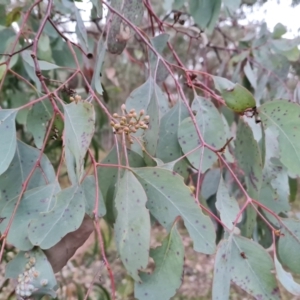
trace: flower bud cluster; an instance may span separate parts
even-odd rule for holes
[[[76,104],[83,99],[81,97],[80,95],[75,95],[74,97],[72,96],[70,97],[70,101],[73,102],[77,103]]]
[[[131,109],[128,113],[126,110],[125,104],[124,103],[121,107],[122,111],[122,115],[115,113],[113,115],[114,121],[113,119],[110,123],[116,134],[123,134],[123,133],[127,135],[131,144],[133,143],[133,139],[130,136],[130,134],[135,133],[140,129],[144,130],[148,129],[148,127],[150,116],[146,115],[144,110],[141,110],[138,114],[135,109]]]

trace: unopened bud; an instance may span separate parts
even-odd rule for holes
[[[150,117],[151,116],[147,115],[142,119],[145,121],[149,121]]]
[[[69,98],[72,103],[75,99],[74,98],[74,97],[71,97]]]
[[[140,112],[140,116],[144,115],[145,114],[145,110],[143,108]]]
[[[126,106],[127,105],[123,104],[122,103],[121,108],[124,112],[126,110]]]
[[[130,113],[134,113],[135,111],[135,109],[133,108],[128,112]]]
[[[116,113],[114,113],[113,116],[114,118],[118,118],[120,116]]]

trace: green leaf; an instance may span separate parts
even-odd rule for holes
[[[225,78],[220,77],[216,76],[212,76],[214,81],[215,87],[220,93],[226,104],[229,108],[238,113],[242,113],[248,109],[252,109],[256,106],[256,102],[253,96],[246,88],[241,85],[237,83],[235,84]]]
[[[259,109],[259,116],[262,122],[265,129],[270,127],[274,127],[278,130],[279,152],[279,159],[285,166],[288,170],[292,177],[296,176],[300,176],[300,133],[299,129],[300,107],[298,104],[282,100],[273,100],[275,101],[268,102],[262,105]]]
[[[221,220],[230,230],[233,229],[233,225],[236,218],[240,210],[237,202],[234,198],[229,195],[229,192],[225,183],[222,177],[220,179],[219,188],[217,194],[216,208],[217,208],[220,213],[220,216]]]
[[[91,3],[92,1],[94,7],[96,8],[97,15],[100,19],[101,17],[102,19],[103,11],[102,1],[95,0],[91,0]]]
[[[214,269],[214,273],[212,289],[212,299],[215,300],[225,299],[229,299],[230,283],[230,279],[229,273],[230,275],[231,257],[231,243],[227,240],[223,240],[219,243],[215,259]]]
[[[103,40],[102,35],[98,42],[97,49],[97,57],[95,65],[96,65],[93,75],[91,85],[91,87],[95,90],[101,95],[103,95],[103,89],[101,83],[101,76],[100,76],[104,59],[106,52],[106,46]]]
[[[297,178],[293,178],[289,177],[289,183],[290,193],[289,202],[294,202],[296,199],[298,192],[298,183]]]
[[[94,212],[96,197],[96,187],[95,176],[91,175],[86,177],[82,183],[82,188],[84,193],[85,199],[85,213],[88,214],[92,219],[95,215]],[[98,191],[98,212],[97,216],[100,218],[104,216],[106,213],[106,209],[103,197],[100,188]]]
[[[206,173],[201,186],[201,194],[205,200],[206,200],[213,195],[217,193],[219,186],[221,177],[221,173],[219,168],[215,168],[217,169],[212,169],[210,170]]]
[[[156,248],[151,250],[150,255],[154,260],[156,266],[154,271],[152,274],[142,273],[140,275],[143,283],[135,283],[135,297],[138,299],[159,300],[169,300],[176,292],[176,291],[180,286],[182,282],[182,278],[184,259],[184,248],[179,234],[175,226],[173,226],[167,238],[164,240],[162,245]]]
[[[216,148],[217,149],[223,147],[226,142],[226,134],[223,121],[217,109],[210,101],[198,96],[196,96],[192,104],[192,109],[196,111],[196,118],[198,127],[206,143]],[[194,125],[190,116],[181,122],[178,133],[178,140],[182,150],[185,154],[197,148],[201,144]],[[217,157],[215,153],[206,148],[204,150],[201,168],[201,172],[203,173],[207,170],[217,161]],[[201,148],[186,156],[194,168],[198,169],[200,164],[201,154],[204,148]]]
[[[85,212],[85,205],[83,196],[83,191],[77,186],[72,186],[63,190],[56,195],[57,200],[53,208],[49,211],[39,214],[38,218],[31,221],[28,228],[29,238],[32,244],[40,247],[43,249],[48,249],[56,244],[68,233],[77,230],[80,226],[83,220]]]
[[[83,50],[87,53],[89,52],[88,45],[88,40],[87,33],[83,20],[82,20],[80,12],[76,6],[74,4],[73,9],[75,13],[76,23],[76,25],[75,30],[81,46],[82,46]]]
[[[101,191],[104,198],[105,199],[110,186],[114,186],[117,181],[117,177],[119,170],[117,167],[111,167],[109,164],[118,165],[118,161],[117,148],[113,147],[109,153],[101,162],[101,166],[97,168],[98,170],[98,176],[99,186]],[[139,168],[137,167],[142,167],[146,166],[143,158],[137,153],[127,148],[127,154],[130,167]],[[122,165],[124,163],[124,157],[120,157]],[[106,164],[109,166],[108,167],[102,166]]]
[[[14,7],[6,16],[6,27],[7,27],[11,26],[13,22],[17,22],[20,19],[21,15],[22,7]]]
[[[151,99],[153,92],[153,85],[152,83],[153,81],[151,77],[148,77],[147,81],[137,88],[131,92],[129,96],[126,100],[126,107],[127,111],[129,111],[134,108],[137,112],[141,111],[142,109],[146,111]]]
[[[225,6],[230,12],[230,13],[234,13],[240,6],[241,4],[241,0],[223,0],[223,2]]]
[[[27,63],[31,68],[35,69],[34,61],[33,60],[31,56],[31,52],[29,50],[25,50],[21,52],[21,55],[23,59],[23,61]],[[54,64],[50,63],[46,61],[40,60],[38,60],[38,63],[41,70],[51,70],[55,69],[60,68],[60,67]]]
[[[148,154],[152,155],[150,156],[155,156],[157,147],[159,130],[160,122],[160,116],[157,98],[155,96],[155,91],[152,96],[149,104],[147,108],[147,113],[150,117],[148,128],[145,132],[144,137],[144,142],[145,148]]]
[[[287,28],[281,23],[277,23],[274,28],[273,30],[273,34],[272,35],[274,39],[280,39],[282,36],[283,35],[287,32]]]
[[[293,272],[300,274],[300,265],[294,262],[300,261],[300,221],[293,219],[281,219],[284,225],[281,229],[281,235],[278,242],[278,246],[277,250],[281,263],[286,266]]]
[[[254,89],[258,88],[257,87],[257,80],[256,75],[254,71],[249,62],[248,60],[247,63],[244,67],[244,72],[247,77],[247,78],[251,84]]]
[[[95,128],[95,113],[93,105],[87,102],[80,101],[76,104],[74,102],[64,106],[65,124],[65,144],[73,155],[75,160],[76,166],[76,174],[79,182],[83,174],[83,170],[84,158],[86,154],[94,134]]]
[[[138,274],[138,270],[147,268],[150,243],[150,217],[149,212],[146,208],[147,197],[143,188],[132,172],[125,170],[123,176],[118,184],[115,200],[115,204],[117,211],[117,215],[116,222],[114,227],[115,231],[115,238],[118,252],[125,267],[135,281],[140,281]]]
[[[34,67],[33,67],[30,65],[23,59],[23,62],[24,68],[30,79],[35,83],[37,91],[40,93],[41,93],[41,83],[36,75]]]
[[[44,100],[33,105],[33,106],[29,112],[27,118],[27,129],[32,133],[35,143],[36,147],[41,150],[44,140],[44,139],[47,129],[48,122],[51,118],[53,114],[53,109],[51,104],[49,100],[48,99],[44,99]]]
[[[276,273],[278,279],[285,289],[292,294],[296,296],[300,296],[300,285],[294,281],[293,277],[291,273],[285,271],[275,255],[274,259],[275,263]]]
[[[249,196],[255,199],[258,199],[262,183],[262,164],[260,152],[259,147],[248,124],[244,122],[242,118],[240,118],[238,125],[236,136],[235,146],[235,150],[236,158],[240,167],[244,172],[245,179]]]
[[[203,214],[200,208],[196,203],[193,195],[188,187],[184,183],[181,177],[177,174],[168,170],[159,168],[148,167],[146,168],[133,169],[144,188],[148,198],[147,207],[151,213],[158,221],[162,225],[169,230],[177,216],[181,216],[183,219],[186,227],[194,243],[194,248],[196,251],[208,254],[212,254],[215,249],[215,232],[213,224],[209,217]]]
[[[58,190],[58,185],[54,184],[47,185],[32,189],[27,191],[23,196],[21,201],[19,205],[7,238],[8,242],[13,245],[17,248],[24,251],[29,250],[33,248],[33,244],[29,241],[28,236],[28,226],[31,220],[38,217],[39,213],[48,211],[53,205],[53,196]],[[19,195],[16,195],[15,197],[9,200],[1,211],[1,217],[5,219],[0,224],[0,231],[4,232],[8,224],[18,199]]]
[[[2,109],[0,112],[0,134],[1,138],[0,149],[0,175],[5,172],[8,168],[15,154],[16,148],[16,134],[15,119],[17,114],[17,110],[11,109]]]
[[[56,297],[55,291],[57,288],[57,283],[51,266],[42,250],[38,248],[33,249],[33,250],[26,252],[21,251],[7,265],[5,274],[6,278],[13,278],[17,280],[16,293],[21,296],[25,297],[33,295],[43,295],[47,294],[52,297]],[[31,292],[29,294],[25,294],[25,289]]]
[[[216,22],[218,18],[221,5],[221,1],[219,0],[189,0],[189,11],[192,16],[193,17],[196,24],[203,30],[208,27],[208,26],[213,27]]]
[[[240,287],[256,299],[268,299],[272,300],[281,299],[279,289],[277,285],[276,279],[272,271],[274,268],[273,262],[267,251],[255,242],[240,236],[232,236],[231,255],[230,263],[231,265],[230,272],[231,280]]]
[[[31,171],[35,164],[40,154],[40,151],[17,140],[17,146],[16,150],[15,155],[7,171],[0,176],[0,211],[6,203],[21,193],[22,185]],[[48,184],[55,183],[56,179],[55,173],[53,167],[48,159],[46,155],[43,154],[39,163],[40,167],[35,169],[31,178],[28,184],[27,189],[28,190]]]
[[[150,51],[149,57],[150,67],[150,72],[157,83],[161,83],[165,80],[169,73],[164,64],[157,57],[155,53],[151,50]],[[165,33],[163,33],[157,36],[156,36],[151,39],[151,43],[158,53],[162,55],[165,48],[169,39],[170,35]]]
[[[279,152],[278,141],[278,133],[276,128],[270,127],[265,130],[266,158],[266,162],[263,171],[263,176],[262,187],[260,192],[259,201],[273,211],[278,214],[281,212],[286,213],[290,210],[289,199],[289,191],[288,174],[287,170],[276,158]],[[271,220],[273,219],[271,215],[267,214]]]
[[[184,104],[180,101],[161,118],[156,153],[156,157],[161,159],[163,162],[167,163],[175,160],[182,156],[181,148],[177,138],[177,134],[181,121],[189,116],[188,110]]]
[[[50,40],[48,35],[44,34],[42,34],[39,39],[38,44],[38,50],[42,52],[47,52],[49,50],[50,46]]]

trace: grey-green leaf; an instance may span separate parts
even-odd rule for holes
[[[140,281],[138,274],[138,270],[146,268],[148,262],[150,242],[150,217],[149,212],[146,208],[147,196],[142,186],[131,171],[125,170],[123,176],[119,182],[115,199],[115,204],[117,211],[117,215],[116,222],[114,227],[115,231],[115,238],[118,252],[125,267],[135,281]]]
[[[98,42],[97,48],[97,52],[96,65],[93,75],[91,85],[91,87],[95,90],[101,95],[103,94],[103,89],[101,83],[101,76],[100,76],[104,59],[106,52],[106,45],[103,40],[102,35]]]
[[[196,111],[196,118],[198,127],[205,142],[213,147],[217,149],[223,147],[226,142],[226,133],[223,121],[220,114],[212,102],[201,97],[196,96],[192,104],[192,109]],[[185,154],[197,148],[201,143],[196,131],[195,126],[190,117],[181,122],[178,133],[178,140],[182,150]],[[205,147],[202,160],[201,171],[203,173],[207,170],[217,161],[217,157],[215,153],[206,148]],[[200,164],[201,158],[202,148],[201,148],[186,156],[194,168],[198,169]]]
[[[298,104],[289,102],[284,100],[273,100],[275,101],[268,102],[259,107],[259,115],[264,126],[266,128],[273,126],[277,129],[279,135],[278,139],[279,143],[280,156],[279,158],[281,162],[285,165],[292,177],[296,176],[300,176],[300,111],[300,107]]]
[[[28,226],[31,220],[38,217],[39,213],[48,211],[54,205],[53,196],[58,190],[58,186],[54,184],[47,185],[32,189],[26,192],[23,196],[16,213],[7,238],[8,242],[13,245],[17,248],[24,251],[29,250],[34,247],[28,238]],[[9,221],[18,199],[18,195],[10,200],[4,207],[0,212],[1,217],[5,219],[0,223],[0,231],[4,232]]]
[[[283,265],[287,266],[291,271],[300,274],[300,264],[294,262],[300,261],[300,221],[295,219],[282,219],[284,226],[282,226],[281,231],[282,234],[279,239],[278,243],[278,247],[277,251],[278,251],[279,258]]]
[[[15,155],[7,171],[0,176],[0,211],[6,203],[18,196],[22,189],[22,185],[31,171],[40,155],[40,151],[30,146],[23,143],[24,142],[17,141],[17,146],[16,150]],[[48,159],[46,155],[43,154],[39,163],[40,167],[36,168],[28,184],[27,189],[28,190],[48,184],[56,182],[56,178],[55,173],[53,167]]]
[[[262,183],[262,164],[260,152],[259,147],[254,137],[250,126],[241,119],[240,118],[238,125],[236,136],[235,147],[235,152],[237,160],[239,165],[244,172],[248,195],[254,199],[258,199]]]
[[[11,109],[2,109],[0,112],[0,134],[1,138],[0,149],[0,175],[6,171],[10,164],[15,154],[16,148],[16,136],[15,119],[17,114],[17,110]]]
[[[159,83],[164,81],[168,75],[169,73],[165,66],[162,62],[152,50],[148,50],[150,51],[149,58],[150,67],[150,71],[155,81]],[[167,44],[169,38],[169,34],[163,33],[151,39],[151,43],[158,53],[162,55],[162,53]]]
[[[79,182],[83,174],[83,168],[84,158],[88,149],[94,133],[95,129],[95,113],[93,105],[90,103],[81,101],[77,103],[72,103],[64,106],[65,118],[65,144],[73,155],[75,159],[76,165],[76,173]]]
[[[164,240],[162,245],[150,251],[150,256],[154,259],[156,267],[152,274],[142,273],[140,275],[143,283],[135,283],[135,297],[140,300],[148,299],[149,300],[169,300],[174,295],[176,291],[182,283],[182,276],[184,260],[184,248],[179,233],[174,225],[167,238]]]
[[[5,275],[6,278],[14,278],[18,283],[16,287],[16,291],[19,291],[19,295],[21,296],[26,287],[29,291],[33,287],[32,295],[38,296],[36,295],[42,296],[47,294],[54,298],[56,297],[55,291],[57,288],[57,283],[51,266],[42,250],[39,247],[27,252],[20,251],[7,265]],[[29,270],[24,266],[29,266],[30,268]],[[30,281],[25,280],[26,276]],[[26,296],[25,294],[22,296]]]
[[[223,240],[219,243],[215,259],[214,270],[214,275],[212,289],[212,300],[218,300],[229,299],[230,283],[230,278],[229,274],[231,265],[231,242],[228,242],[228,240]]]
[[[268,253],[265,249],[255,242],[246,238],[239,236],[232,236],[231,257],[231,267],[229,273],[232,281],[256,299],[277,300],[281,299],[280,295],[280,291],[277,284],[276,279],[273,273],[274,267],[273,261]]]
[[[165,169],[149,167],[143,168],[133,169],[144,188],[148,198],[147,207],[151,213],[163,226],[169,230],[177,216],[181,216],[183,219],[186,227],[194,243],[194,248],[196,251],[208,254],[212,254],[215,250],[215,230],[212,221],[208,216],[204,215],[200,208],[195,202],[194,196],[188,187],[183,183],[183,178],[174,172]]]
[[[156,153],[156,157],[160,158],[163,162],[167,163],[175,160],[182,156],[181,148],[177,138],[177,134],[179,126],[182,120],[188,117],[189,115],[188,111],[185,105],[180,101],[161,118],[159,131],[157,148]]]
[[[229,192],[225,183],[222,177],[221,177],[218,190],[217,195],[216,207],[220,213],[220,217],[222,222],[230,229],[233,229],[233,225],[236,218],[240,210],[237,202],[234,198],[229,195]]]
[[[214,24],[217,20],[219,13],[221,5],[221,1],[219,0],[189,0],[189,9],[190,13],[193,17],[196,24],[203,30],[210,26],[210,27],[214,25]]]
[[[92,218],[95,216],[94,211],[96,200],[96,187],[95,176],[91,175],[86,177],[82,183],[82,188],[84,193],[85,199],[85,212]],[[99,218],[104,216],[106,213],[106,209],[103,197],[100,188],[98,191],[98,213],[97,215]]]
[[[276,254],[274,259],[275,263],[276,271],[277,278],[287,291],[296,296],[300,296],[300,285],[296,282],[295,282],[291,273],[285,271],[282,266],[278,260]]]
[[[28,232],[29,230],[29,238],[32,244],[39,246],[43,249],[48,249],[58,242],[68,233],[77,230],[80,226],[83,220],[85,212],[85,206],[83,192],[78,186],[72,186],[63,190],[56,195],[57,199],[53,208],[49,212],[40,213],[38,217],[30,222]]]
[[[27,126],[28,130],[32,133],[35,143],[36,147],[40,150],[43,144],[45,135],[47,128],[48,122],[51,118],[53,114],[53,109],[51,104],[49,100],[47,99],[44,100],[33,105],[33,106],[29,112],[27,118]]]

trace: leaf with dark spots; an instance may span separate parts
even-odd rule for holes
[[[255,242],[240,236],[232,235],[229,240],[231,243],[231,249],[230,268],[229,275],[232,281],[256,299],[260,299],[277,300],[281,299],[280,293],[275,276],[272,272],[274,268],[273,262],[267,251]]]
[[[77,180],[79,182],[83,174],[83,168],[84,158],[91,142],[95,129],[95,114],[93,105],[87,102],[80,101],[76,104],[74,102],[64,106],[65,124],[65,144],[69,149],[75,159]],[[92,118],[93,122],[89,122]]]
[[[160,168],[146,167],[148,168],[143,168],[133,169],[133,170],[144,187],[148,198],[147,206],[154,217],[168,230],[170,229],[177,216],[181,216],[183,219],[186,227],[194,243],[194,249],[197,251],[208,254],[212,254],[215,250],[215,232],[213,224],[209,217],[203,214],[200,207],[195,202],[194,197],[189,188],[185,185],[181,176],[168,170]]]
[[[140,283],[136,282],[134,290],[135,297],[139,299],[159,300],[169,300],[174,295],[176,291],[182,283],[182,278],[184,259],[184,247],[175,224],[172,228],[167,238],[163,241],[162,245],[150,251],[150,256],[154,259],[155,265],[155,271],[151,274],[142,272],[140,275],[142,282]]]
[[[30,222],[28,231],[30,241],[33,245],[37,245],[43,249],[47,249],[51,247],[61,240],[67,233],[74,231],[81,225],[85,212],[85,207],[84,198],[82,197],[81,188],[77,186],[72,186],[63,190],[56,195],[57,200],[54,206],[51,210],[44,214],[41,214],[36,218]]]
[[[14,156],[16,149],[16,136],[15,119],[18,111],[13,109],[0,109],[0,134],[1,138],[0,149],[0,175],[6,171]]]
[[[283,265],[287,266],[291,271],[295,273],[300,274],[300,265],[294,262],[300,261],[300,221],[295,219],[282,219],[283,225],[281,229],[281,235],[278,242],[278,247],[277,251],[278,251],[279,258]]]
[[[132,172],[125,170],[123,175],[118,185],[117,191],[115,199],[115,204],[117,212],[117,216],[114,228],[115,228],[115,237],[117,248],[123,263],[128,272],[136,281],[140,281],[137,270],[146,268],[149,256],[150,238],[150,217],[149,212],[146,208],[147,197],[143,188]],[[138,254],[133,255],[133,250]]]
[[[300,117],[299,119],[300,112],[300,105],[283,100],[273,100],[275,101],[268,102],[259,107],[258,112],[265,129],[272,127],[276,129],[278,134],[279,150],[279,159],[284,165],[292,176],[300,176]]]
[[[258,199],[262,183],[262,164],[260,152],[259,147],[254,137],[250,126],[241,119],[239,120],[237,131],[235,145],[235,151],[239,166],[244,171],[247,188],[247,192],[251,198]]]
[[[227,240],[222,240],[219,244],[217,250],[214,267],[214,273],[212,291],[212,300],[218,300],[227,299],[229,298],[230,284],[230,279],[229,273],[231,266],[231,243]]]
[[[47,128],[48,123],[51,118],[53,114],[53,109],[51,104],[49,100],[45,98],[45,100],[37,103],[33,105],[33,106],[29,112],[27,118],[27,126],[28,130],[32,133],[36,147],[40,149],[42,147]]]
[[[7,171],[3,173],[0,177],[0,210],[4,207],[6,203],[18,196],[22,189],[22,185],[31,171],[40,155],[40,151],[37,149],[25,144],[21,141],[17,141],[17,146],[15,154],[11,163]],[[58,186],[56,179],[55,173],[52,165],[46,155],[42,154],[38,169],[37,167],[32,175],[27,187],[27,191],[30,191],[32,189],[54,183]]]
[[[58,192],[58,186],[54,184],[51,184],[29,190],[23,195],[22,199],[18,208],[9,232],[7,239],[8,243],[12,244],[19,249],[25,251],[33,248],[33,244],[29,241],[28,236],[28,226],[31,220],[39,217],[39,213],[46,212],[52,208],[55,202],[54,194]],[[18,198],[18,194],[6,204],[0,212],[1,217],[5,219],[0,223],[0,231],[3,232],[8,224],[10,218],[15,207]],[[45,214],[40,216],[44,217]]]
[[[227,137],[223,121],[220,114],[214,105],[210,101],[198,96],[196,96],[192,104],[192,109],[197,112],[196,117],[198,127],[203,138],[206,143],[218,149],[224,146]],[[181,122],[178,133],[178,140],[182,150],[185,154],[197,148],[201,144],[194,124],[189,116]],[[195,169],[199,169],[200,161],[202,162],[200,173],[204,173],[207,170],[217,161],[217,157],[215,153],[206,148],[204,149],[201,148],[186,156]],[[194,138],[190,137],[192,134]],[[202,158],[202,150],[203,151],[203,157]]]

